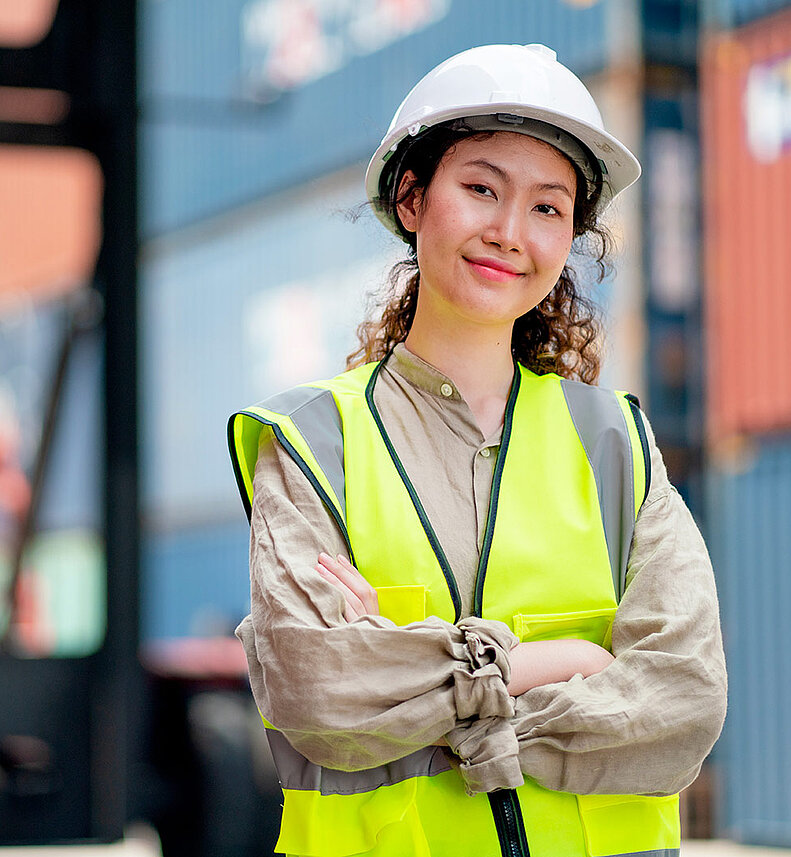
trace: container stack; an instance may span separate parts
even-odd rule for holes
[[[785,612],[791,603],[791,253],[791,3],[732,0],[709,4],[701,55],[702,149],[704,200],[706,379],[706,428],[708,453],[707,516],[709,541],[718,576],[730,677],[730,713],[718,752],[721,763],[719,825],[722,832],[747,843],[791,846],[791,744],[786,727],[791,671]]]

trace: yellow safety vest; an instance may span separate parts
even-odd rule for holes
[[[549,375],[538,375],[518,366],[506,408],[473,601],[473,614],[507,623],[522,641],[579,637],[608,647],[612,620],[625,584],[626,565],[635,519],[648,490],[650,461],[641,415],[633,397]],[[434,857],[613,857],[677,857],[680,846],[678,796],[578,795],[544,789],[528,777],[520,788],[469,797],[441,747],[427,747],[393,763],[366,771],[344,772],[315,766],[293,749],[278,731],[267,729],[284,793],[284,812],[276,851],[306,857],[430,855]],[[341,528],[355,565],[378,591],[381,613],[401,626],[433,614],[453,623],[460,619],[460,597],[448,561],[374,405],[373,391],[382,363],[362,366],[327,381],[300,386],[231,416],[228,442],[243,502],[250,515],[253,477],[261,429],[267,425],[306,475]]]

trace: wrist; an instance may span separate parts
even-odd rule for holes
[[[578,673],[586,677],[602,671],[613,659],[612,655],[600,646],[585,640],[569,639],[520,643],[510,651],[511,675],[507,688],[510,695],[518,696],[534,687],[568,680]]]

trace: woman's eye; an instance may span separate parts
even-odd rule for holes
[[[488,187],[484,185],[478,184],[471,184],[467,187],[478,195],[494,195],[492,190]]]
[[[536,206],[536,210],[543,214],[555,215],[557,216],[561,215],[561,211],[554,206],[549,204],[540,204]]]

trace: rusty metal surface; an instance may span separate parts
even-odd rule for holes
[[[769,431],[791,427],[791,240],[791,122],[791,9],[734,32],[708,37],[702,53],[702,160],[704,184],[705,320],[707,340],[708,434],[714,440],[736,433]]]

